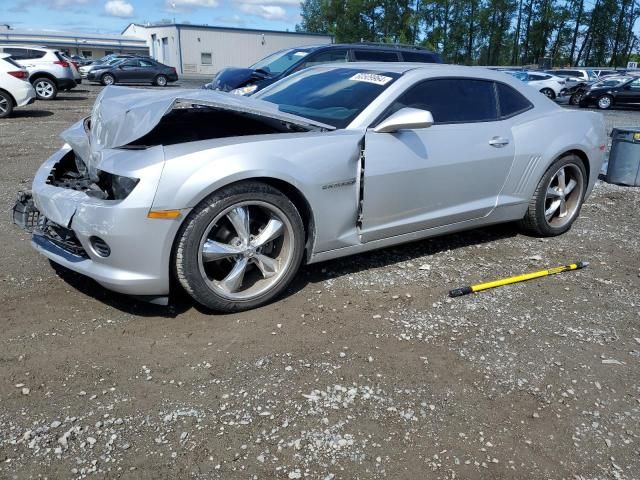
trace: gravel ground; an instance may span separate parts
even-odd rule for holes
[[[85,85],[53,102],[39,102],[0,122],[0,201],[6,214],[0,219],[0,242],[5,246],[0,272],[0,328],[0,478],[24,478],[373,479],[475,478],[570,479],[640,478],[640,190],[599,183],[571,232],[555,239],[539,239],[523,236],[511,225],[475,230],[303,268],[284,299],[258,310],[232,315],[212,315],[182,297],[171,308],[156,307],[105,291],[83,277],[54,267],[30,248],[28,236],[8,222],[16,190],[27,188],[37,166],[60,146],[59,132],[87,114],[99,88]],[[590,268],[453,300],[445,296],[450,288],[576,260],[590,260]],[[615,111],[605,114],[610,126],[640,125],[640,111]]]

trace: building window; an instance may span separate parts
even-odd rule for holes
[[[109,50],[105,50],[105,57],[106,55],[110,55],[114,54],[114,51]]]
[[[201,55],[201,64],[204,65],[212,65],[212,53],[210,52],[202,52]]]
[[[92,51],[88,51],[84,50],[82,51],[81,52],[82,56],[86,58],[92,58]]]

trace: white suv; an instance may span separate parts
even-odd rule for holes
[[[28,80],[28,72],[10,58],[8,54],[0,54],[0,119],[10,115],[15,107],[20,107],[32,103],[36,97],[35,90]]]
[[[6,53],[10,55],[14,61],[28,70],[29,74],[29,80],[34,87],[38,98],[44,100],[51,100],[55,98],[59,90],[67,90],[76,87],[77,84],[74,78],[73,72],[68,61],[64,59],[59,51],[36,46],[30,46],[0,45],[0,53]]]

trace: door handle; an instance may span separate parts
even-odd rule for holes
[[[501,148],[509,144],[509,140],[505,138],[501,137],[494,137],[489,141],[489,145],[490,145],[497,148]]]

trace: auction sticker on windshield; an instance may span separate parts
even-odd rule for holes
[[[356,81],[371,83],[378,85],[386,85],[393,78],[385,76],[376,74],[368,73],[361,73],[354,74],[349,80]]]

